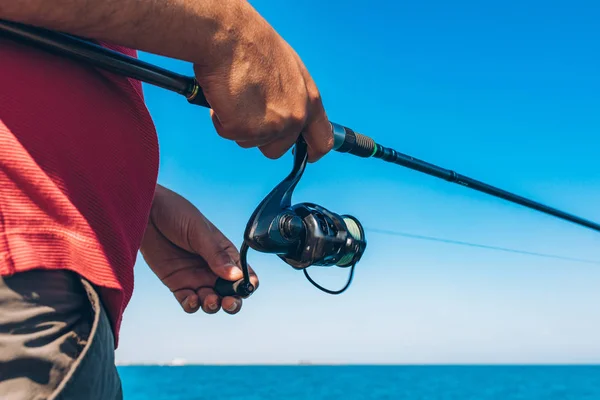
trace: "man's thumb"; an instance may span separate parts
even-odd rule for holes
[[[203,256],[211,269],[217,276],[230,281],[235,281],[243,278],[243,274],[241,268],[234,260],[234,259],[230,253],[231,249],[227,247],[218,249],[210,255]]]
[[[230,240],[213,224],[198,211],[187,228],[187,234],[189,246],[193,252],[201,256],[207,263],[210,269],[218,276],[226,280],[235,281],[243,278],[243,274],[239,262],[240,256],[236,248]]]

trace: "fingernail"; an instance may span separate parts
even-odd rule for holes
[[[231,265],[231,272],[234,274],[238,275],[242,274],[242,272],[241,268],[236,265]]]
[[[234,302],[228,309],[227,307],[227,311],[233,312],[234,311],[238,308],[238,306],[237,302]]]
[[[185,308],[186,304],[189,308],[194,309],[197,307],[197,301],[194,299],[190,299],[190,297],[187,297],[184,301],[183,305],[184,305]]]
[[[231,274],[241,274],[241,269],[229,255],[229,254],[223,254],[221,260],[221,261],[224,267],[229,270]]]
[[[208,306],[209,310],[213,311],[217,309],[218,305],[215,303],[209,303]]]
[[[240,267],[235,264],[236,263],[231,262],[226,265],[226,267],[230,269],[230,273],[236,275],[242,274],[242,271]]]

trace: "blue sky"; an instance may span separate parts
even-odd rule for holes
[[[139,257],[136,267],[136,289],[124,319],[118,356],[119,362],[165,362],[177,357],[200,363],[294,363],[300,360],[340,363],[600,363],[600,266],[382,235],[368,229],[385,229],[574,257],[600,259],[600,234],[404,168],[333,152],[318,163],[309,166],[293,200],[317,202],[337,212],[356,215],[367,228],[368,247],[350,289],[340,297],[323,294],[275,256],[251,252],[249,258],[261,280],[261,287],[238,315],[187,315]],[[517,2],[439,1],[299,1],[283,3],[262,0],[251,3],[299,53],[321,90],[329,117],[400,151],[593,220],[600,220],[600,165],[597,154],[600,143],[600,30],[597,24],[600,6],[592,1]],[[239,247],[246,222],[257,204],[290,170],[291,155],[269,161],[256,149],[246,150],[216,135],[206,109],[190,106],[178,95],[145,85],[146,99],[159,133],[161,158],[159,182],[191,200]],[[142,53],[142,59],[191,75],[190,64]],[[313,273],[323,283],[339,287],[345,278],[344,270],[320,270]]]

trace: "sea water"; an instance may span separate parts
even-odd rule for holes
[[[600,366],[177,366],[123,366],[119,368],[123,385],[125,400],[287,400],[331,400],[335,399],[354,400],[364,399],[449,400],[511,400],[515,399],[566,400],[600,400]]]

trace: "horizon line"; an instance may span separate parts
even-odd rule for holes
[[[179,367],[195,366],[210,367],[270,367],[268,366],[276,367],[331,366],[342,367],[349,366],[372,367],[379,367],[383,366],[394,367],[503,367],[576,367],[580,366],[585,367],[600,367],[600,361],[587,363],[578,362],[570,363],[315,363],[309,362],[287,363],[204,363],[192,362],[188,363],[154,362],[134,362],[130,363],[118,362],[115,365],[119,367],[154,366]]]

